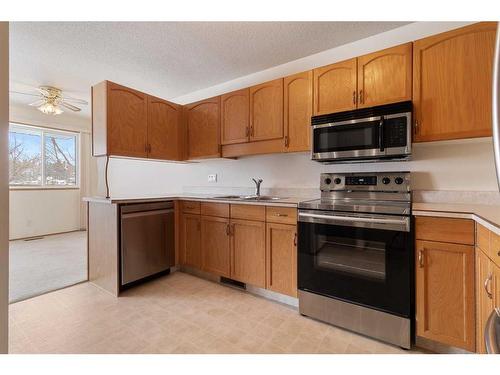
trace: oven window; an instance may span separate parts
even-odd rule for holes
[[[396,314],[409,317],[410,312],[413,278],[413,240],[409,232],[318,223],[298,222],[298,288],[304,290]]]
[[[386,279],[386,244],[383,242],[337,237],[330,237],[322,236],[319,239],[319,247],[317,255],[315,259],[316,267],[322,270],[338,272],[355,277],[360,277],[377,281]]]
[[[327,127],[314,129],[314,153],[334,152],[341,151],[368,149],[379,148],[379,130],[378,121],[371,122]]]

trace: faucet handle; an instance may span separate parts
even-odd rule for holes
[[[254,178],[251,179],[253,180],[255,184],[260,185],[263,181],[264,180],[260,178],[257,180]]]

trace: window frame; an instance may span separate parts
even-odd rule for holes
[[[41,185],[25,185],[19,184],[11,185],[9,180],[9,190],[79,190],[81,181],[81,162],[80,158],[81,154],[81,141],[80,132],[76,131],[65,130],[57,128],[38,126],[24,123],[9,121],[9,135],[12,128],[17,129],[35,132],[40,134],[41,138]],[[75,175],[76,181],[75,185],[50,185],[46,184],[45,163],[45,134],[52,135],[69,135],[75,137]]]

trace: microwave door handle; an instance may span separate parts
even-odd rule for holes
[[[380,152],[384,152],[385,148],[384,141],[384,117],[382,116],[379,122],[379,148]]]

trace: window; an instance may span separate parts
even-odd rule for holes
[[[45,129],[26,125],[11,124],[9,132],[9,180],[10,186],[54,187],[76,187],[78,183],[78,133]]]

